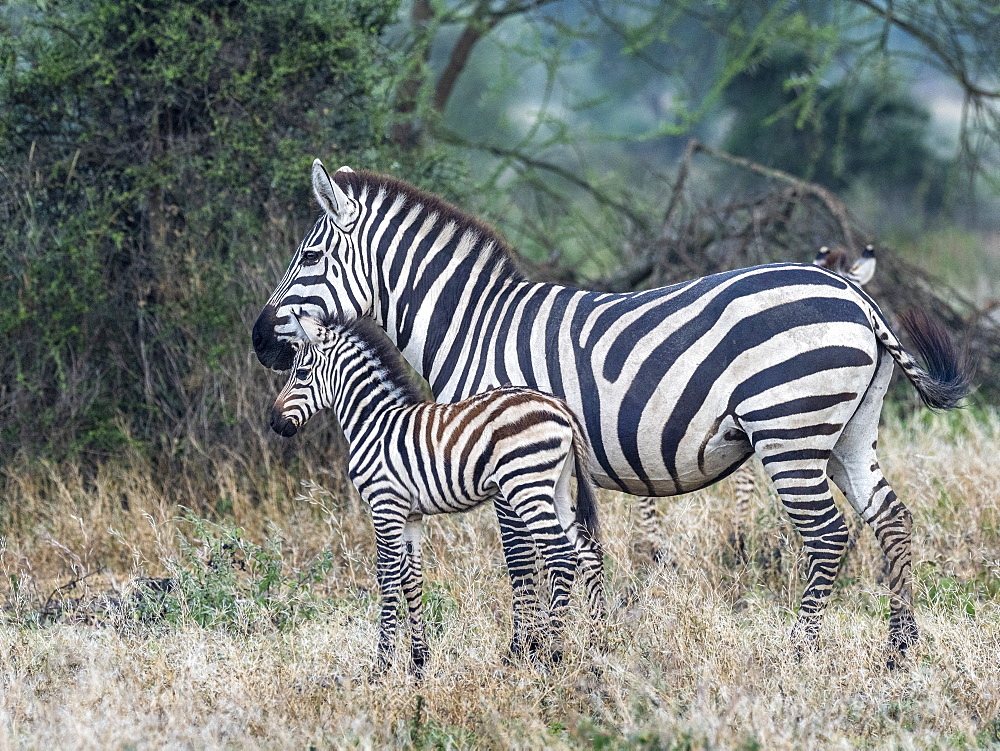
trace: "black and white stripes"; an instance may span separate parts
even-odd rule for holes
[[[543,561],[551,589],[548,600],[551,644],[541,642],[535,623],[524,615],[535,610],[534,592],[527,586],[517,587],[517,596],[529,598],[515,607],[514,651],[545,649],[555,659],[560,655],[558,640],[578,563],[593,618],[601,618],[604,610],[601,551],[593,492],[587,476],[584,438],[575,418],[561,399],[522,388],[502,387],[454,404],[424,403],[405,374],[401,358],[374,323],[361,319],[349,325],[326,327],[309,318],[295,319],[306,342],[295,357],[291,377],[274,404],[270,425],[283,436],[293,435],[317,410],[332,407],[349,443],[349,476],[371,509],[377,540],[379,581],[383,600],[378,657],[380,669],[388,664],[394,639],[398,592],[402,589],[410,615],[413,662],[419,671],[428,654],[423,640],[420,530],[422,515],[462,512],[495,498],[502,498],[528,535],[507,542],[517,552],[510,574],[517,581],[534,582],[535,550]],[[572,495],[569,481],[576,468],[577,494]]]
[[[949,407],[968,389],[953,349],[926,318],[915,321],[918,351],[935,364],[930,372],[914,365],[872,301],[853,284],[830,271],[809,265],[779,264],[736,270],[660,289],[622,294],[601,294],[524,280],[497,234],[446,203],[393,178],[367,173],[338,172],[332,180],[317,162],[312,179],[323,214],[305,238],[254,327],[254,346],[264,366],[289,368],[299,315],[373,318],[431,386],[438,401],[454,401],[509,382],[561,396],[580,417],[591,445],[595,480],[602,486],[641,495],[666,496],[702,488],[733,472],[752,452],[759,456],[803,538],[810,568],[798,632],[811,636],[843,554],[844,522],[832,501],[827,478],[832,478],[874,529],[894,571],[891,645],[903,648],[913,637],[909,565],[909,516],[881,477],[875,453],[879,412],[894,360],[932,406]],[[497,502],[504,540],[519,540],[517,517]]]

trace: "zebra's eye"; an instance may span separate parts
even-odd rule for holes
[[[294,376],[298,379],[303,380],[307,379],[309,375],[309,369],[297,369]]]
[[[321,260],[323,253],[318,250],[304,250],[301,257],[303,265],[313,265],[317,263]]]

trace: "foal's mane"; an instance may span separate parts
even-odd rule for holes
[[[496,268],[512,280],[519,281],[526,278],[517,263],[517,254],[497,230],[485,222],[440,197],[398,178],[366,170],[336,172],[332,176],[339,186],[358,200],[366,190],[371,197],[384,190],[390,202],[397,196],[404,196],[407,206],[422,205],[431,213],[437,213],[444,222],[454,222],[457,227],[456,237],[470,230],[484,240],[478,247],[490,246],[490,259]]]
[[[380,377],[395,393],[398,397],[407,402],[422,402],[426,399],[414,381],[408,365],[397,348],[374,320],[366,316],[347,323],[332,321],[324,325],[354,342],[372,360]]]

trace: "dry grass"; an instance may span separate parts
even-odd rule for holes
[[[791,658],[788,636],[801,585],[798,541],[768,492],[756,500],[749,564],[737,561],[730,542],[733,522],[728,485],[663,502],[667,560],[654,566],[631,552],[636,539],[626,498],[608,493],[603,498],[611,609],[603,656],[588,653],[583,615],[573,615],[568,661],[549,673],[501,660],[509,635],[509,595],[494,520],[488,510],[427,524],[431,667],[421,684],[406,675],[403,654],[385,684],[371,685],[364,679],[374,651],[376,604],[371,523],[336,474],[303,467],[302,486],[277,462],[260,473],[221,455],[196,479],[169,484],[138,456],[104,467],[92,477],[68,467],[31,466],[8,478],[2,559],[9,605],[0,630],[0,745],[66,747],[412,746],[429,748],[640,747],[802,748],[820,745],[890,747],[997,745],[1000,737],[1000,416],[958,414],[891,424],[883,433],[883,467],[914,515],[919,641],[908,669],[886,673],[880,651],[888,630],[880,557],[871,532],[851,519],[855,545],[848,556],[817,651],[798,663]],[[198,626],[186,596],[170,618],[140,622],[81,607],[114,585],[126,602],[131,579],[176,574],[184,560],[179,531],[204,558],[209,550],[194,521],[179,521],[178,502],[209,516],[225,498],[223,518],[244,527],[246,539],[280,541],[283,571],[290,575],[331,550],[329,569],[303,596],[315,606],[276,621],[272,610],[249,607],[213,626]],[[37,621],[52,590],[89,572],[99,572],[49,601],[74,600],[78,610]],[[250,586],[256,574],[244,565],[236,579]]]

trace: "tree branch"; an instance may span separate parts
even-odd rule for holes
[[[967,93],[975,97],[995,99],[1000,97],[1000,90],[991,90],[985,89],[974,83],[969,79],[969,75],[964,66],[945,50],[938,40],[931,34],[893,13],[890,6],[885,8],[881,7],[871,0],[853,0],[854,2],[867,8],[902,30],[925,46],[956,79]]]
[[[424,37],[428,32],[430,23],[433,18],[433,11],[430,0],[413,0],[411,11],[411,24],[418,37],[417,42],[414,46],[419,58],[411,63],[411,68],[401,83],[397,92],[395,110],[400,119],[391,126],[391,140],[399,146],[408,150],[415,148],[418,142],[420,129],[416,117],[419,100],[420,91],[425,81],[430,44]]]
[[[528,156],[518,151],[489,144],[479,144],[469,142],[452,133],[442,133],[442,139],[463,147],[478,149],[502,158],[511,159],[529,167],[549,172],[574,185],[581,188],[591,195],[598,203],[613,209],[625,216],[638,227],[643,228],[647,227],[646,219],[638,214],[626,204],[616,200],[605,194],[583,178],[556,164]]]
[[[803,180],[781,170],[764,166],[751,160],[712,148],[700,142],[693,140],[685,154],[693,155],[700,152],[770,178],[789,183],[802,193],[812,195],[820,199],[838,223],[845,245],[848,249],[856,252],[859,247],[855,240],[847,210],[832,192],[820,185]]]
[[[441,74],[435,87],[432,105],[435,111],[442,113],[446,107],[455,85],[466,65],[475,45],[501,22],[512,16],[534,10],[557,1],[558,0],[533,0],[521,3],[513,1],[496,10],[491,10],[489,0],[479,0],[452,50],[449,60]]]

